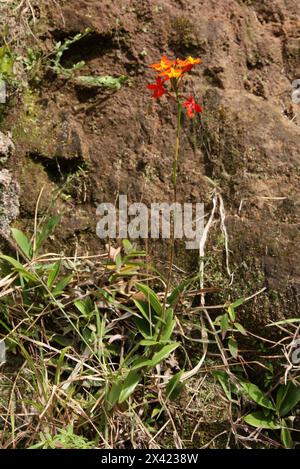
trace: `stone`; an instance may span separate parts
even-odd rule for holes
[[[4,168],[0,173],[0,231],[4,233],[5,235],[9,235],[10,229],[10,223],[18,217],[19,213],[19,185],[14,179],[11,172]]]
[[[14,150],[14,145],[11,139],[7,136],[1,132],[0,133],[0,164],[4,164],[11,155],[13,154]]]

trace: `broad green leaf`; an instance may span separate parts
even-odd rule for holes
[[[213,376],[218,380],[225,394],[229,401],[231,401],[232,400],[231,395],[231,385],[228,374],[224,371],[219,370],[213,372]]]
[[[89,297],[82,300],[76,300],[74,303],[75,307],[79,310],[84,317],[89,317],[92,312],[93,314],[94,308],[93,304],[90,298]]]
[[[30,242],[26,236],[23,232],[15,228],[12,228],[11,231],[12,231],[12,235],[14,239],[20,248],[26,256],[30,259],[32,258],[32,248]]]
[[[239,382],[242,388],[243,393],[248,397],[261,406],[268,409],[275,410],[274,406],[271,401],[259,388],[259,387],[252,383],[242,379],[240,379]]]
[[[47,282],[47,286],[50,291],[59,273],[61,264],[59,260],[53,267],[50,272],[48,276]]]
[[[120,395],[122,387],[122,381],[114,381],[108,393],[107,394],[106,398],[108,402],[112,407],[118,402]]]
[[[226,314],[222,314],[224,315],[220,316],[220,324],[221,330],[223,334],[224,335],[227,331],[229,328],[229,322],[228,315]]]
[[[0,255],[0,259],[4,260],[10,263],[16,270],[20,270],[23,271],[25,270],[23,266],[20,262],[13,258],[9,256],[4,255]]]
[[[17,272],[18,272],[27,280],[35,282],[37,281],[37,278],[31,273],[26,270],[20,262],[13,258],[9,256],[4,255],[0,255],[0,261],[1,259],[12,265]]]
[[[45,240],[53,233],[60,220],[60,216],[58,215],[54,215],[49,218],[46,223],[44,223],[42,227],[37,236],[36,245],[36,253],[40,249]]]
[[[138,330],[142,335],[145,339],[153,339],[151,332],[149,321],[143,318],[133,317],[132,320],[135,324],[136,325]]]
[[[151,414],[151,418],[154,419],[158,414],[160,415],[163,409],[162,407],[155,407],[152,412]]]
[[[170,340],[171,336],[175,326],[176,322],[173,317],[174,317],[174,314],[172,308],[168,308],[166,311],[166,318],[165,323],[161,337],[161,342]]]
[[[285,386],[281,386],[277,393],[276,400],[276,406],[279,411],[280,417],[285,417],[300,401],[300,386],[297,386],[290,382]]]
[[[179,371],[181,372],[176,373],[169,381],[166,386],[166,398],[172,400],[174,400],[179,396],[185,385],[184,383],[180,381],[181,377],[182,377],[183,371]]]
[[[134,391],[136,387],[139,383],[141,379],[141,377],[140,373],[134,370],[133,370],[129,372],[122,385],[122,388],[119,397],[118,401],[120,404],[128,399],[128,398]]]
[[[128,80],[128,76],[111,77],[113,76],[80,76],[76,78],[76,82],[93,87],[100,87],[100,88],[116,90],[120,89],[122,85],[123,84]]]
[[[187,279],[181,282],[171,293],[168,297],[167,302],[171,307],[177,300],[180,294],[186,290],[199,276],[200,275],[198,275],[188,279]]]
[[[227,310],[231,321],[234,322],[236,317],[235,311],[233,307],[231,306],[229,306]]]
[[[73,277],[73,275],[69,275],[64,277],[63,277],[53,290],[51,292],[54,297],[59,295],[63,292],[66,287],[71,281]]]
[[[247,335],[247,331],[245,329],[240,323],[236,322],[235,321],[234,325],[237,330],[242,334],[246,336]]]
[[[279,411],[280,409],[287,393],[288,389],[288,385],[280,385],[277,392],[276,397],[276,408],[279,413]]]
[[[130,254],[133,250],[133,246],[129,240],[125,239],[123,239],[122,243],[126,254]]]
[[[251,413],[244,417],[244,421],[248,424],[252,426],[257,428],[268,429],[276,430],[281,428],[281,425],[279,421],[275,418],[273,414],[266,416],[262,411],[259,411]]]
[[[135,285],[137,289],[143,293],[155,312],[157,313],[159,317],[162,317],[163,313],[163,309],[160,301],[158,297],[154,291],[149,287],[146,285],[140,283],[136,283]]]
[[[158,342],[152,339],[144,339],[140,341],[140,345],[145,346],[153,346],[158,344]]]
[[[142,301],[138,299],[133,299],[135,305],[141,313],[143,316],[148,322],[150,324],[154,327],[153,323],[150,318],[151,314],[151,308],[149,308],[149,304],[144,301]]]
[[[6,77],[13,75],[14,58],[9,47],[5,45],[5,46],[0,47],[0,76]]]
[[[161,362],[163,360],[167,358],[170,354],[172,352],[181,344],[179,343],[170,343],[172,344],[165,345],[159,352],[155,353],[151,361],[151,365],[154,366],[155,366]]]
[[[148,359],[144,357],[138,357],[132,364],[131,370],[135,370],[148,366],[153,366],[153,364],[152,360]]]
[[[228,341],[228,344],[229,350],[233,358],[237,358],[238,352],[238,345],[236,340],[232,337],[230,337]]]
[[[73,345],[74,341],[71,339],[63,335],[57,334],[55,334],[52,339],[54,341],[60,345],[61,345],[64,347],[69,347]]]
[[[240,298],[238,299],[233,303],[230,305],[232,308],[235,308],[241,305],[245,302],[245,298]]]
[[[286,449],[290,449],[293,448],[293,442],[290,430],[288,428],[285,421],[282,421],[281,434],[281,440],[283,445]]]

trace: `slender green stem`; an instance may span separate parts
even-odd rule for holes
[[[182,104],[179,98],[177,97],[178,108],[177,115],[177,123],[176,138],[175,153],[173,165],[172,178],[174,194],[174,203],[176,203],[177,199],[177,180],[178,162],[180,146],[180,140],[181,120]]]
[[[175,151],[173,163],[172,174],[173,192],[174,212],[176,211],[177,193],[177,184],[178,162],[180,150],[180,140],[181,122],[182,104],[177,91],[176,96],[178,108],[177,113],[177,123],[176,136]],[[166,318],[166,310],[167,300],[171,282],[173,261],[174,259],[175,230],[174,225],[174,216],[173,218],[171,228],[170,245],[169,266],[166,286],[164,298],[163,303],[163,322]],[[162,323],[158,336],[158,342],[160,338],[164,327],[164,323]]]

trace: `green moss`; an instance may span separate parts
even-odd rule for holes
[[[181,16],[172,21],[171,26],[171,43],[174,49],[178,49],[179,50],[183,49],[188,50],[192,50],[197,47],[197,37],[194,26],[191,22],[189,18]]]
[[[47,155],[47,150],[52,142],[52,133],[50,129],[51,121],[45,118],[45,112],[38,103],[38,95],[30,89],[27,89],[23,95],[23,101],[16,123],[12,129],[13,140],[26,147],[29,151],[33,151],[38,148],[40,152],[44,151]]]

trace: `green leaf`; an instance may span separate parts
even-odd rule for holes
[[[123,239],[122,243],[126,254],[130,254],[133,250],[133,246],[129,240],[125,239]]]
[[[11,77],[9,76],[13,75],[14,58],[9,47],[5,45],[5,46],[0,47],[0,76],[7,77]]]
[[[149,304],[144,301],[137,299],[133,299],[135,306],[136,306],[143,316],[148,322],[150,324],[154,327],[154,326],[151,320],[150,319],[151,313],[151,309],[149,306]]]
[[[238,299],[233,303],[230,305],[232,308],[236,308],[241,305],[245,302],[245,298],[240,298]]]
[[[144,357],[139,357],[133,362],[132,366],[132,370],[135,370],[149,366],[152,366],[152,360],[148,359]]]
[[[21,274],[24,278],[30,281],[37,282],[37,278],[31,273],[26,270],[20,262],[13,258],[9,256],[4,255],[0,255],[0,259],[1,259],[7,262],[13,266],[15,270]]]
[[[232,400],[231,393],[231,385],[228,374],[224,371],[220,371],[222,370],[218,371],[214,371],[213,373],[213,376],[218,380],[228,400],[230,401]]]
[[[127,76],[122,75],[116,78],[111,76],[80,76],[75,79],[78,83],[89,86],[94,87],[98,87],[106,89],[117,90],[119,90],[124,83],[128,80]]]
[[[36,245],[36,252],[38,252],[44,242],[54,231],[60,220],[60,216],[59,215],[55,215],[51,217],[50,217],[46,223],[44,223],[42,227],[37,236]]]
[[[133,317],[132,320],[135,324],[137,326],[138,330],[142,335],[145,339],[152,339],[152,335],[151,333],[149,321],[142,318]]]
[[[61,263],[59,260],[53,267],[50,272],[48,276],[47,282],[47,286],[50,291],[58,275],[60,270]]]
[[[163,309],[160,301],[158,297],[154,291],[149,287],[146,285],[140,283],[136,283],[135,285],[137,289],[143,293],[148,301],[149,301],[151,306],[156,313],[157,313],[159,317],[162,317],[163,313]]]
[[[279,421],[275,419],[274,415],[272,415],[266,416],[262,411],[259,411],[251,413],[244,417],[244,421],[248,424],[252,426],[257,428],[268,429],[276,430],[281,428],[281,425]]]
[[[30,242],[26,236],[23,232],[15,228],[12,228],[11,231],[12,231],[12,235],[14,239],[20,248],[26,256],[30,259],[32,258],[32,250]]]
[[[141,379],[141,377],[140,373],[134,370],[131,370],[128,374],[123,383],[122,386],[118,401],[120,404],[128,399],[128,397],[132,394],[139,383]]]
[[[65,347],[61,352],[58,360],[56,365],[55,378],[55,384],[58,385],[59,385],[60,381],[60,377],[62,366],[63,368],[64,359],[65,355],[69,349],[69,347]]]
[[[69,275],[64,277],[63,277],[53,290],[51,292],[54,297],[59,295],[63,292],[66,287],[71,281],[73,277],[73,275]]]
[[[236,340],[232,337],[230,337],[228,341],[228,344],[229,350],[233,358],[237,358],[238,352],[238,345]]]
[[[112,407],[118,402],[122,388],[122,381],[114,381],[108,393],[107,394],[106,398],[108,402]]]
[[[20,262],[13,258],[9,256],[4,255],[0,255],[0,259],[4,260],[11,264],[16,270],[20,270],[23,271],[25,270],[23,266]]]
[[[90,298],[89,297],[82,300],[76,300],[74,303],[75,307],[79,310],[84,317],[88,318],[94,311],[94,307],[92,302]]]
[[[180,294],[182,293],[200,276],[198,275],[191,278],[187,279],[186,279],[179,284],[172,292],[168,297],[167,302],[171,307],[177,300]]]
[[[240,323],[236,322],[235,321],[234,325],[237,330],[242,334],[245,336],[247,336],[247,331],[245,329]]]
[[[279,412],[279,415],[282,417],[286,416],[300,401],[300,387],[295,385],[291,381],[285,386],[280,386],[280,387],[277,393],[276,400],[276,406]]]
[[[223,314],[219,319],[220,319],[220,324],[221,330],[223,334],[224,336],[229,328],[229,321],[228,316],[227,314]]]
[[[161,350],[154,354],[153,358],[152,359],[148,359],[144,357],[140,357],[136,359],[132,365],[132,370],[136,370],[145,367],[153,367],[160,363],[163,360],[168,357],[171,352],[177,348],[180,344],[178,343],[171,343],[161,348]]]
[[[235,311],[233,307],[231,306],[229,306],[227,310],[231,321],[234,322],[236,317]]]
[[[158,342],[152,339],[144,339],[140,341],[140,345],[145,346],[153,346],[158,344]]]
[[[58,66],[63,55],[65,51],[69,49],[71,45],[77,42],[86,36],[92,31],[90,28],[86,28],[84,32],[76,34],[73,38],[67,39],[62,43],[61,41],[57,42],[55,46],[56,51],[55,56],[53,60],[54,66]]]
[[[170,343],[172,344],[165,345],[159,352],[155,353],[151,361],[151,365],[154,366],[155,366],[161,362],[163,360],[167,358],[170,354],[172,352],[181,344],[179,343]]]
[[[263,407],[268,409],[275,410],[274,406],[270,400],[259,388],[259,387],[252,383],[242,379],[240,379],[239,382],[242,388],[244,394],[258,404]]]
[[[289,324],[298,323],[300,322],[300,318],[291,318],[289,319],[283,320],[275,322],[268,324],[267,323],[267,327],[280,325]]]
[[[283,444],[283,445],[286,449],[290,449],[294,446],[290,430],[288,428],[285,421],[283,419],[282,423],[281,432],[281,440]]]
[[[74,341],[71,339],[63,335],[57,334],[55,334],[52,338],[52,340],[61,345],[64,347],[68,347],[72,346]]]
[[[169,381],[166,386],[166,398],[170,400],[174,400],[178,397],[185,386],[185,384],[179,380],[182,378],[183,371],[179,371],[181,372],[176,373]]]
[[[158,415],[160,415],[163,409],[162,407],[155,407],[152,412],[151,414],[151,418],[153,419]]]
[[[176,322],[173,317],[174,317],[174,313],[172,308],[168,308],[166,311],[165,316],[166,316],[165,321],[165,323],[161,337],[161,342],[170,340],[171,336],[175,326]]]

